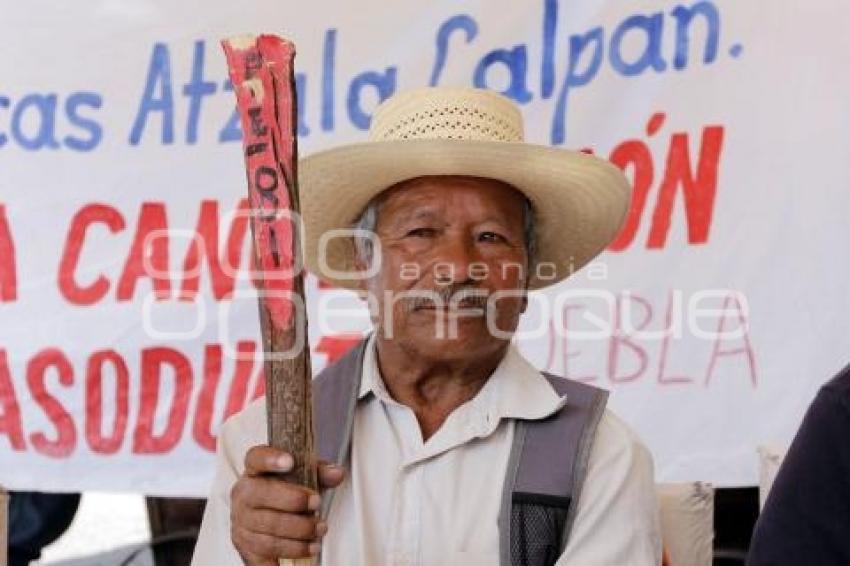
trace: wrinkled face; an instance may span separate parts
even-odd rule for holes
[[[447,360],[472,359],[492,353],[509,341],[524,309],[528,262],[524,236],[523,195],[509,185],[489,179],[453,176],[413,178],[393,187],[381,195],[376,230],[380,243],[380,268],[374,277],[363,282],[363,287],[369,294],[377,331],[383,339],[392,339],[423,357]]]

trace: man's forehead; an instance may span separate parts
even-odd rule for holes
[[[512,205],[521,205],[526,196],[509,184],[494,179],[465,176],[424,176],[406,180],[392,186],[380,194],[377,199],[379,205],[382,210],[386,208],[403,213],[407,216],[418,217],[424,215],[434,215],[435,211],[452,201],[459,195],[478,197],[479,200],[492,203],[495,208],[506,208],[509,215],[514,211],[521,212],[521,208]],[[498,205],[508,204],[508,207]]]
[[[384,193],[388,194],[405,191],[425,190],[430,189],[435,190],[469,187],[491,188],[500,187],[510,189],[519,193],[517,189],[505,182],[495,179],[483,177],[456,175],[430,175],[415,177],[404,180],[389,187]]]

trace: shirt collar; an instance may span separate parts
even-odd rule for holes
[[[512,342],[505,355],[485,385],[471,402],[489,415],[491,422],[495,423],[504,418],[535,420],[546,418],[561,409],[567,403],[567,395],[559,396],[548,381],[519,351]],[[372,392],[380,401],[394,403],[381,377],[377,362],[375,336],[373,332],[368,339],[364,353],[361,379],[358,400],[362,400]]]

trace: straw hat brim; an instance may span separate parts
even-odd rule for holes
[[[545,269],[533,270],[528,284],[531,289],[540,289],[561,281],[593,259],[616,237],[629,207],[631,191],[629,183],[620,169],[605,160],[578,152],[520,142],[481,141],[446,139],[416,139],[362,142],[320,152],[299,161],[299,192],[303,224],[304,260],[309,271],[334,286],[355,289],[358,281],[346,274],[354,271],[355,249],[350,238],[336,237],[324,241],[325,261],[319,261],[320,239],[330,231],[350,227],[371,199],[396,183],[419,176],[460,175],[496,179],[514,186],[529,198],[535,210],[537,243],[536,263],[547,262]]]

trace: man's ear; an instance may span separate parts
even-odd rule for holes
[[[359,254],[354,257],[354,269],[358,272],[363,272],[367,270],[368,266],[365,261],[361,260]],[[356,279],[356,283],[358,291],[366,290],[367,279],[363,278]]]
[[[355,280],[356,286],[355,292],[360,299],[366,301],[368,294],[368,278],[359,278]],[[354,267],[357,272],[364,272],[369,268],[368,264],[357,254],[354,259]]]
[[[528,297],[530,281],[530,274],[532,266],[530,261],[527,261],[527,268],[526,275],[524,281],[524,295],[523,295],[520,313],[524,313],[527,309],[528,305]]]
[[[356,287],[355,291],[359,299],[364,302],[369,312],[370,318],[376,329],[379,321],[379,312],[378,305],[375,303],[376,297],[372,292],[371,285],[373,281],[371,279],[363,277],[356,280]],[[354,262],[355,270],[362,272],[368,269],[368,265],[358,257]]]

